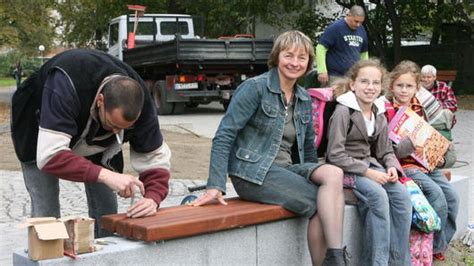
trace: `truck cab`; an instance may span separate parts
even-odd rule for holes
[[[135,40],[137,46],[168,41],[175,39],[178,33],[182,39],[192,39],[197,38],[195,35],[193,20],[190,15],[176,14],[147,14],[138,18],[138,25],[136,33]],[[109,24],[107,48],[108,48],[108,53],[119,58],[121,60],[123,60],[123,55],[122,51],[127,48],[127,44],[128,32],[133,31],[135,19],[135,17],[128,15],[122,15],[111,20]]]

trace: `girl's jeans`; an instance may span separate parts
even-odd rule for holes
[[[59,218],[61,215],[60,211],[59,190],[59,179],[56,177],[43,172],[38,169],[35,162],[22,162],[21,164],[26,188],[29,193],[31,200],[31,217],[55,217]],[[95,218],[95,237],[97,238],[111,235],[111,233],[100,229],[100,216],[107,214],[112,214],[117,213],[117,198],[114,192],[105,185],[101,183],[84,183],[87,199],[88,211],[89,217]]]
[[[456,231],[456,219],[459,207],[459,197],[457,193],[441,171],[439,170],[435,170],[427,174],[424,173],[416,168],[405,169],[405,174],[414,180],[419,186],[427,199],[440,218],[441,222],[441,231],[435,231],[433,245],[433,253],[443,252],[447,249],[448,245]]]
[[[411,224],[412,208],[409,194],[403,185],[399,182],[389,183],[382,185],[364,176],[357,176],[355,182],[355,187],[354,192],[358,199],[358,209],[363,225],[363,254],[361,260],[366,265],[411,265],[409,246],[409,237]]]

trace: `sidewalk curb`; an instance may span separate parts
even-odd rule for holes
[[[0,125],[0,134],[1,134],[5,133],[10,132],[10,123],[3,123],[1,124]]]

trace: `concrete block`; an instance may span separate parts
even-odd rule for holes
[[[311,259],[308,248],[307,239],[307,231],[308,219],[304,218],[296,218],[287,220],[264,224],[257,227],[257,249],[258,265],[311,265]],[[343,242],[352,256],[351,262],[356,266],[361,253],[361,238],[362,226],[356,206],[346,205],[345,210],[344,233]]]
[[[362,252],[362,235],[363,227],[356,206],[352,206],[346,205],[345,210],[344,216],[343,239],[343,245],[347,247],[347,250],[352,257],[351,260],[352,265],[359,265],[359,259]]]
[[[311,261],[308,249],[306,232],[307,230],[308,219],[302,218],[296,218],[264,224],[257,226],[257,265],[311,265]]]
[[[474,191],[470,191],[470,182],[473,182],[472,177],[455,175],[451,178],[451,183],[455,189],[458,193],[460,199],[459,210],[456,220],[456,224],[457,228],[456,232],[453,238],[456,239],[460,238],[466,231],[469,223],[469,216],[472,211],[469,207],[473,204],[469,202],[471,193],[474,193]]]
[[[29,259],[27,254],[22,250],[16,251],[13,255],[13,265],[75,265],[79,266],[98,265],[256,265],[256,230],[254,226],[224,231],[219,233],[209,234],[186,238],[150,243],[129,240],[119,237],[108,237],[103,239],[117,242],[117,244],[112,244],[105,246],[102,250],[92,253],[79,255],[80,259],[74,260],[68,257],[48,260],[44,260],[36,262]]]
[[[79,255],[80,260],[73,260],[67,257],[36,262],[30,260],[22,248],[13,253],[13,265],[144,265],[312,265],[308,250],[306,233],[308,218],[295,218],[280,221],[197,236],[179,239],[149,243],[128,240],[120,237],[110,237],[104,239],[116,241],[117,245],[106,245],[102,250],[92,253]],[[362,246],[361,235],[363,228],[356,206],[345,205],[344,233],[343,241],[352,257],[352,265],[361,265],[364,263],[359,261]],[[454,175],[451,182],[460,196],[460,209],[457,219],[458,229],[454,238],[460,237],[465,231],[468,223],[470,186],[468,177]]]

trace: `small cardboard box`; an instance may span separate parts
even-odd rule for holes
[[[28,254],[31,259],[36,261],[39,260],[63,257],[64,250],[63,245],[64,245],[63,241],[69,237],[64,223],[53,217],[39,217],[37,218],[29,218],[23,223],[17,226],[19,228],[28,228]]]
[[[58,219],[64,222],[67,231],[70,237],[64,241],[64,251],[70,254],[74,255],[93,252],[95,251],[94,240],[94,219],[87,217],[72,216],[69,216]]]

